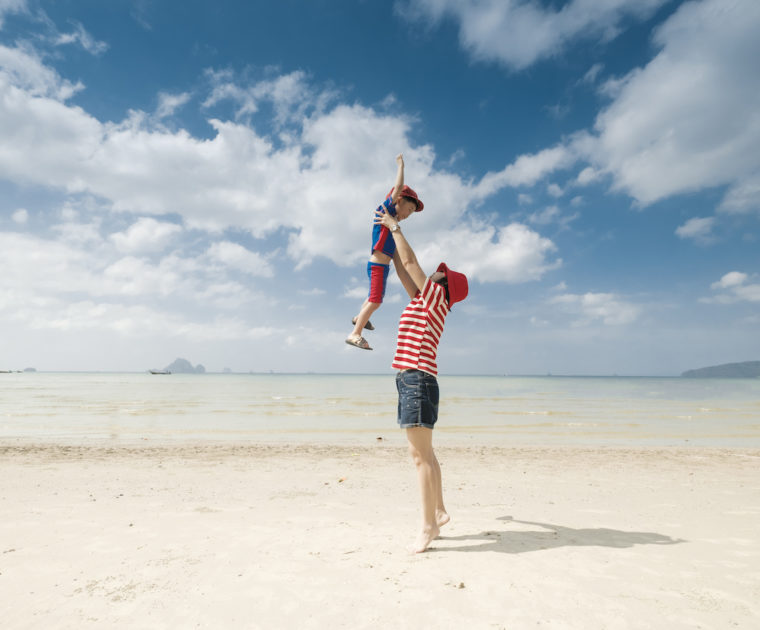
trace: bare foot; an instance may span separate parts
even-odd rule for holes
[[[431,528],[423,528],[414,544],[407,548],[410,554],[415,554],[424,552],[433,540],[437,537],[440,532],[438,525]]]
[[[436,512],[436,522],[439,528],[444,526],[450,521],[450,517],[448,513],[444,511],[440,510]]]

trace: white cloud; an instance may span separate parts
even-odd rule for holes
[[[162,92],[158,94],[159,102],[155,114],[158,119],[161,119],[172,116],[177,110],[183,106],[190,100],[191,94],[187,92],[178,94],[173,94]]]
[[[14,48],[9,48],[0,44],[0,92],[8,101],[2,108],[10,113],[19,106],[27,103],[31,97],[47,97],[61,101],[65,101],[78,91],[84,88],[80,81],[75,84],[60,77],[58,73],[43,64],[36,53],[32,49]]]
[[[732,303],[744,301],[753,303],[760,302],[760,284],[751,284],[747,283],[749,277],[747,273],[733,271],[726,274],[718,281],[711,285],[712,289],[718,291],[722,290],[727,292],[718,295],[712,298],[706,298],[702,300],[703,302]]]
[[[526,193],[519,193],[518,196],[518,203],[521,205],[530,205],[533,201],[533,200],[532,196]]]
[[[532,154],[522,155],[500,172],[486,174],[473,191],[479,198],[485,198],[506,187],[531,186],[547,175],[559,169],[569,167],[577,158],[570,146],[557,146]]]
[[[0,233],[0,269],[4,270],[0,275],[0,293],[12,294],[17,291],[33,292],[36,297],[42,297],[51,293],[89,291],[96,283],[90,265],[91,261],[86,252],[61,242],[41,239],[18,233]]]
[[[206,255],[186,258],[173,253],[153,263],[135,256],[120,256],[111,238],[101,238],[92,224],[67,223],[55,227],[59,239],[42,238],[16,232],[0,234],[0,321],[5,329],[16,325],[31,330],[87,334],[88,341],[100,333],[133,339],[155,339],[158,346],[173,338],[181,339],[182,344],[195,344],[207,341],[233,341],[237,343],[285,335],[286,328],[268,324],[274,303],[271,298],[257,294],[230,276],[227,266]],[[232,256],[220,255],[235,263],[234,251]],[[107,336],[110,342],[118,343],[113,336]]]
[[[715,222],[715,217],[706,217],[700,218],[696,217],[688,220],[674,231],[679,238],[686,239],[692,239],[699,243],[706,244],[712,241],[712,232]]]
[[[513,223],[500,228],[490,226],[460,227],[455,231],[439,232],[425,244],[415,245],[415,251],[424,270],[429,274],[443,260],[453,269],[463,272],[470,278],[481,282],[518,283],[539,280],[548,272],[561,266],[561,259],[550,260],[556,249],[555,243],[520,223]]]
[[[642,311],[640,307],[624,300],[615,294],[609,293],[597,293],[589,292],[584,294],[565,294],[551,298],[550,303],[578,317],[574,325],[579,326],[588,325],[600,319],[604,325],[624,325],[634,323]]]
[[[578,175],[576,179],[576,183],[581,186],[585,186],[591,183],[598,181],[602,175],[599,171],[591,167],[585,167]]]
[[[564,192],[560,186],[555,183],[552,183],[547,186],[547,193],[553,197],[558,198],[562,196]]]
[[[519,0],[410,0],[405,3],[397,3],[397,11],[414,20],[437,23],[448,17],[453,17],[459,27],[460,44],[477,60],[499,62],[512,69],[524,69],[540,60],[560,54],[572,42],[582,39],[609,40],[616,36],[624,20],[628,18],[645,19],[668,0],[608,0],[601,2],[586,0],[571,0],[558,9],[546,8],[539,3]]]
[[[329,91],[317,92],[311,87],[306,74],[302,71],[295,71],[287,74],[240,85],[237,77],[229,70],[209,70],[206,75],[212,85],[211,93],[203,102],[203,108],[211,108],[223,101],[232,101],[236,106],[236,119],[256,113],[264,103],[270,103],[274,109],[274,122],[281,126],[291,121],[302,119],[310,109],[321,110],[334,95]]]
[[[528,186],[577,160],[570,148],[559,146],[519,157],[500,172],[487,174],[476,183],[435,168],[436,157],[430,145],[411,146],[409,118],[384,114],[358,104],[323,108],[333,95],[310,87],[304,73],[293,73],[243,87],[231,72],[213,74],[214,91],[205,104],[208,108],[229,97],[239,105],[238,115],[266,100],[274,106],[277,123],[288,128],[275,139],[261,133],[249,123],[215,119],[208,120],[215,134],[209,139],[196,138],[184,130],[172,131],[154,123],[152,116],[134,110],[120,123],[101,123],[82,109],[65,103],[74,88],[30,53],[0,47],[0,171],[5,179],[18,183],[42,185],[100,200],[107,210],[143,216],[127,230],[110,236],[120,253],[134,256],[161,251],[181,229],[148,215],[178,215],[186,229],[206,231],[212,239],[228,228],[243,229],[260,238],[281,230],[288,238],[287,253],[300,269],[321,255],[344,267],[366,258],[373,210],[391,187],[396,170],[392,158],[401,150],[405,153],[407,182],[420,193],[435,221],[412,219],[420,224],[415,233],[415,245],[431,242],[460,222],[470,209],[506,187]],[[560,263],[549,259],[555,248],[552,242],[523,226],[483,225],[469,233],[479,245],[472,255],[490,265],[471,264],[473,279],[515,282],[536,279]],[[57,228],[71,237],[96,238],[96,226],[82,227],[71,224]],[[187,99],[187,95],[160,95],[159,114],[167,113]],[[272,272],[266,261],[251,251],[242,266]],[[209,250],[217,262],[229,263],[234,257],[228,244]],[[461,249],[452,242],[451,251]]]
[[[362,300],[366,298],[368,293],[368,285],[365,283],[346,288],[343,293],[343,297],[358,300]]]
[[[0,0],[0,29],[3,25],[3,19],[6,14],[19,13],[27,10],[27,4],[26,0]]]
[[[560,209],[556,206],[549,206],[543,210],[532,214],[528,218],[529,222],[538,225],[547,225],[557,220],[560,216]]]
[[[583,83],[591,84],[595,83],[598,76],[604,69],[604,65],[600,63],[595,63],[589,69],[584,76],[581,81]]]
[[[70,33],[61,33],[56,36],[53,43],[56,45],[80,44],[84,50],[96,56],[104,54],[108,48],[108,44],[104,42],[96,40],[91,34],[86,31],[82,24],[75,21],[71,21],[75,29]]]
[[[18,224],[23,224],[27,223],[29,216],[29,212],[25,209],[21,208],[15,211],[11,216],[13,221]]]
[[[104,269],[103,274],[104,285],[103,290],[109,294],[144,297],[153,295],[168,296],[177,293],[183,280],[182,274],[165,262],[155,265],[137,257],[127,256],[116,261]]]
[[[250,288],[242,285],[229,276],[228,269],[239,260],[234,253],[225,255],[231,264],[212,264],[221,258],[213,253],[205,257],[182,258],[174,252],[154,262],[132,255],[122,256],[110,239],[102,239],[86,230],[87,226],[74,225],[72,231],[79,229],[84,231],[88,241],[74,239],[70,241],[47,239],[16,233],[0,233],[0,266],[4,271],[0,276],[0,293],[20,296],[12,303],[46,304],[59,301],[68,296],[85,296],[98,303],[119,303],[125,299],[144,299],[154,296],[175,298],[176,302],[205,307],[213,304],[224,307],[233,297],[236,305],[255,299]],[[256,270],[258,275],[268,275],[269,269],[265,263]],[[250,252],[252,260],[258,261],[254,253]]]
[[[733,185],[727,193],[719,206],[719,210],[731,213],[741,213],[760,210],[760,173],[746,177]]]
[[[258,253],[249,250],[241,245],[226,241],[211,244],[211,246],[206,255],[210,260],[221,263],[229,268],[246,273],[253,276],[272,277],[274,274],[273,269],[267,259]]]
[[[645,206],[671,195],[726,185],[730,186],[722,208],[737,211],[759,206],[758,183],[760,168],[760,76],[757,70],[757,60],[760,56],[760,4],[754,0],[705,0],[700,2],[686,2],[656,30],[654,40],[660,51],[645,67],[634,70],[615,83],[614,101],[597,116],[594,137],[574,139],[575,149],[583,152],[595,168],[612,175],[615,189],[625,191]]]
[[[721,278],[721,280],[711,285],[713,289],[721,289],[737,287],[743,284],[748,277],[746,273],[734,271],[726,274]]]
[[[580,216],[577,212],[570,215],[563,215],[558,206],[549,206],[542,210],[533,213],[528,217],[528,221],[532,224],[541,226],[555,224],[564,228]]]
[[[124,232],[114,233],[110,237],[119,251],[133,253],[149,253],[163,250],[175,236],[182,232],[181,226],[171,223],[158,221],[149,217],[143,217],[134,223]]]

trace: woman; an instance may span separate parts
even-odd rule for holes
[[[400,230],[398,220],[388,213],[377,211],[375,222],[388,228],[397,247],[393,258],[396,271],[411,300],[402,314],[399,324],[396,350],[392,366],[399,370],[396,377],[398,395],[398,423],[406,431],[410,452],[416,467],[421,495],[423,524],[421,531],[410,550],[413,554],[424,552],[450,518],[444,507],[440,467],[432,446],[432,431],[437,419],[439,395],[437,379],[437,347],[443,330],[445,319],[453,304],[466,298],[468,291],[467,277],[450,269],[442,262],[435,273],[427,277],[420,267],[413,250]]]

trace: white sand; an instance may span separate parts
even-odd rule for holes
[[[150,448],[114,447],[0,446],[0,623],[3,628],[343,628],[668,629],[760,629],[760,451],[689,449],[438,449],[451,522],[429,552],[411,557],[403,550],[414,538],[419,519],[416,479],[405,449],[381,442],[366,448],[191,445]]]

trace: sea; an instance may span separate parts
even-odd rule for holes
[[[380,442],[403,445],[406,439],[396,423],[397,398],[394,375],[298,374],[221,374],[65,373],[26,372],[0,374],[0,442],[4,444],[38,443],[120,445],[195,442],[364,445]],[[439,377],[441,398],[435,443],[453,446],[550,446],[695,447],[760,448],[760,379],[702,379],[638,377],[494,376],[444,376]]]

